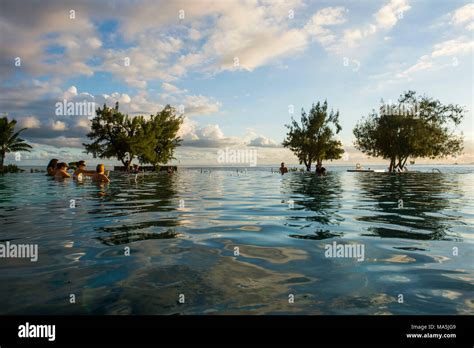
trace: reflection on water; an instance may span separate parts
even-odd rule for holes
[[[456,176],[451,176],[447,181],[445,176],[439,174],[421,173],[415,173],[408,175],[382,175],[375,173],[361,173],[357,177],[357,183],[366,197],[370,197],[371,201],[357,209],[377,212],[378,213],[359,217],[359,221],[372,222],[375,226],[369,229],[371,234],[386,238],[405,238],[421,240],[429,239],[440,240],[460,240],[461,236],[449,233],[451,221],[459,220],[459,216],[439,213],[449,209],[452,201],[464,197]]]
[[[0,259],[0,298],[4,299],[0,313],[21,314],[256,314],[474,314],[473,230],[474,214],[473,170],[469,167],[457,167],[455,172],[440,174],[418,173],[395,175],[372,173],[349,173],[335,167],[325,178],[298,172],[283,176],[256,168],[245,173],[214,169],[209,174],[186,168],[173,175],[147,174],[136,178],[113,172],[111,185],[97,185],[85,180],[81,183],[53,181],[39,174],[0,175],[0,240],[18,243],[38,243],[40,259],[35,263],[20,259]],[[324,256],[325,246],[333,242],[360,243],[365,246],[365,259],[361,263],[352,258],[332,259]],[[69,305],[69,296],[76,293],[77,305]],[[177,300],[181,293],[187,298],[184,304]],[[130,248],[129,256],[124,252],[125,246]],[[75,208],[70,208],[70,200],[75,201]],[[290,295],[294,296],[294,304],[288,301]],[[401,293],[405,303],[397,301]]]

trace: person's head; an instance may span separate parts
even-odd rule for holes
[[[86,167],[86,162],[83,160],[76,162],[76,167],[82,169]]]
[[[68,168],[68,164],[64,162],[60,162],[61,163],[58,163],[56,168],[58,169],[56,170],[67,170]]]
[[[285,165],[283,161],[281,164],[281,167],[285,167]]]
[[[47,167],[50,168],[56,168],[58,163],[58,159],[51,159]]]
[[[96,172],[100,174],[104,173],[105,169],[105,168],[104,164],[98,164],[96,168]]]

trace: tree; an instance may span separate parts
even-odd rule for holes
[[[0,170],[3,170],[4,162],[7,153],[12,152],[20,152],[24,151],[29,152],[32,147],[28,144],[23,139],[19,137],[20,133],[27,129],[25,128],[21,129],[15,133],[16,120],[8,121],[8,117],[4,117],[0,119]]]
[[[416,92],[408,91],[401,95],[395,107],[381,107],[378,114],[374,109],[370,115],[358,122],[353,131],[356,138],[354,144],[356,148],[370,156],[379,157],[390,160],[389,171],[403,170],[408,158],[435,158],[461,154],[463,149],[463,136],[455,134],[456,129],[463,119],[465,111],[461,106],[452,104],[444,105],[439,101],[425,96],[416,96]]]
[[[301,117],[301,125],[292,117],[292,125],[285,125],[289,130],[286,138],[283,143],[283,146],[289,148],[298,158],[300,164],[304,163],[307,171],[311,171],[311,164],[316,161],[317,164],[322,164],[322,160],[332,160],[341,158],[343,153],[342,143],[333,136],[341,131],[341,127],[339,123],[339,112],[328,111],[327,100],[323,103],[313,104],[308,115],[302,108]]]
[[[138,158],[144,163],[151,163],[155,166],[165,162],[172,158],[174,148],[179,145],[180,139],[176,135],[182,123],[182,118],[176,116],[173,108],[168,105],[160,112],[146,120],[144,116],[130,117],[119,112],[119,105],[117,102],[114,109],[104,105],[102,109],[98,108],[96,112],[96,116],[92,121],[91,132],[86,135],[94,142],[84,145],[87,153],[91,153],[94,157],[103,158],[110,158],[115,157],[122,162],[125,167],[129,168],[134,158]]]
[[[168,104],[162,111],[150,117],[150,119],[145,122],[138,137],[143,140],[143,148],[141,148],[139,158],[142,163],[150,163],[156,168],[157,165],[161,163],[165,163],[174,158],[173,155],[175,148],[180,145],[182,139],[176,136],[184,119],[176,115],[175,109]]]
[[[89,144],[84,144],[86,152],[92,154],[94,158],[110,158],[115,157],[122,162],[125,167],[128,168],[138,152],[139,142],[137,138],[138,133],[144,120],[142,116],[138,116],[132,118],[119,112],[119,103],[117,102],[114,108],[107,107],[105,103],[102,109],[98,108],[96,111],[96,117],[92,118],[91,130],[86,136],[94,141]]]

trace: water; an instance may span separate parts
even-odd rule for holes
[[[269,168],[252,168],[242,174],[233,169],[212,168],[210,173],[187,168],[171,176],[164,173],[139,176],[137,180],[120,173],[112,173],[111,185],[55,181],[40,174],[25,173],[0,176],[0,242],[39,244],[38,262],[22,259],[0,259],[0,314],[387,314],[474,314],[474,232],[474,166],[444,166],[441,174],[430,173],[432,167],[417,167],[424,172],[399,175],[372,173],[347,173],[345,167],[331,167],[328,177],[318,177],[302,173],[272,174]],[[325,246],[334,243],[354,243],[364,246],[365,259],[325,257]],[[76,304],[70,304],[71,294],[75,295]],[[75,200],[75,208],[70,208],[71,200]],[[128,246],[131,256],[124,256]]]

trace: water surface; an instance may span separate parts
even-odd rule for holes
[[[0,176],[0,242],[38,243],[40,259],[36,262],[22,259],[0,259],[0,314],[474,314],[474,250],[473,246],[474,200],[474,168],[470,166],[440,167],[442,173],[431,173],[431,167],[418,167],[423,172],[398,175],[371,173],[347,173],[345,167],[329,167],[330,173],[326,178],[304,173],[272,174],[269,168],[252,168],[240,173],[235,169],[212,168],[209,172],[184,168],[174,175],[148,174],[137,179],[113,172],[111,185],[97,185],[90,182],[58,182],[39,174],[24,173]],[[334,243],[357,243],[365,246],[365,260],[360,262],[353,258],[325,258],[325,245]],[[76,294],[76,304],[69,303],[70,294]],[[179,294],[184,294],[185,304],[179,302]],[[124,256],[128,246],[131,256]],[[287,301],[294,294],[294,304]]]

